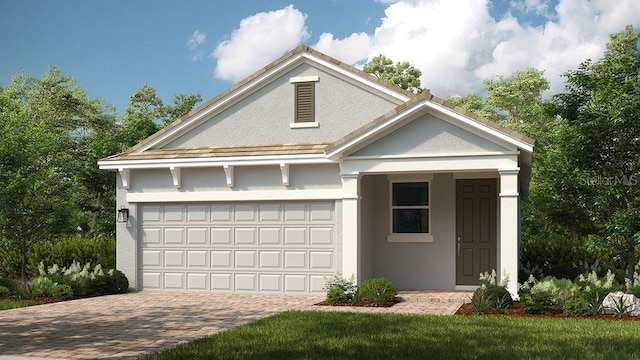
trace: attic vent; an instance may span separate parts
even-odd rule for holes
[[[295,123],[311,123],[315,122],[315,89],[314,82],[302,82],[300,83],[295,83]]]

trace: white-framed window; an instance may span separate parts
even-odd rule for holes
[[[430,178],[412,178],[405,180],[390,180],[390,233],[387,239],[390,242],[432,242],[431,227],[431,183]]]
[[[310,128],[319,127],[319,125],[315,118],[315,83],[319,81],[319,76],[305,76],[303,77],[299,77],[291,78],[290,81],[294,86],[294,121],[290,124],[290,128],[294,129],[299,128]]]

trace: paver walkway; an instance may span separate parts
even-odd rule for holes
[[[76,300],[4,311],[0,311],[0,360],[34,357],[54,359],[133,359],[141,355],[156,352],[163,348],[172,346],[266,317],[287,310],[347,311],[395,313],[453,314],[464,301],[468,301],[469,292],[411,291],[399,293],[404,301],[390,308],[321,307],[312,305],[323,300],[323,296],[219,294],[170,293],[162,292],[141,292]]]

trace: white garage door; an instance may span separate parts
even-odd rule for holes
[[[142,206],[140,224],[141,238],[142,289],[237,292],[286,292],[295,293],[322,292],[325,277],[333,275],[336,270],[337,249],[335,227],[335,202],[298,202],[276,203],[272,202],[242,203],[201,203],[149,205]]]

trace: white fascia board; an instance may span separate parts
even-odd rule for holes
[[[378,84],[350,71],[325,60],[314,56],[308,53],[302,53],[303,57],[317,63],[353,80],[357,81],[399,100],[403,102],[410,100],[410,97],[394,91],[385,86]]]
[[[169,192],[147,193],[127,193],[127,203],[146,203],[208,201],[277,201],[300,200],[332,200],[343,199],[343,194],[342,189],[318,189],[316,190],[274,190],[252,191],[237,190],[220,191],[198,192]]]
[[[445,114],[475,129],[480,130],[490,135],[515,146],[527,152],[532,153],[534,146],[506,134],[493,128],[478,122],[454,111],[449,108],[433,102],[428,101],[424,104],[430,108]]]
[[[339,155],[345,152],[372,137],[401,121],[406,117],[419,111],[420,111],[425,101],[417,103],[410,107],[405,109],[382,122],[376,125],[359,135],[349,140],[326,153],[328,159],[334,159]]]
[[[233,102],[264,82],[269,80],[275,75],[292,64],[296,62],[303,57],[303,54],[297,54],[279,65],[262,74],[236,90],[202,110],[186,121],[170,129],[161,136],[135,150],[135,152],[142,152],[162,143],[175,134],[180,132],[184,129],[198,123],[201,119],[209,117],[213,113]]]
[[[334,162],[326,158],[324,154],[316,154],[312,155],[297,155],[275,156],[253,156],[231,157],[205,158],[167,159],[132,160],[110,161],[98,161],[99,169],[109,170],[130,169],[179,168],[210,167],[221,167],[225,165],[232,166],[248,166],[279,165],[283,163],[292,164],[330,164]]]

